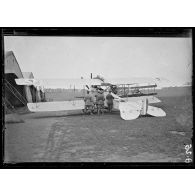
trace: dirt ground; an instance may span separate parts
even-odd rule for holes
[[[161,103],[155,104],[155,106],[162,108],[168,115],[160,118],[148,116],[140,117],[138,119],[130,121],[125,121],[121,119],[118,110],[111,113],[106,113],[100,116],[94,115],[90,116],[81,114],[81,111],[68,113],[66,112],[40,113],[23,113],[18,115],[24,122],[12,123],[6,123],[5,136],[5,162],[183,162],[187,159],[185,145],[191,144],[193,122],[192,121],[193,117],[192,109],[191,92],[178,95],[160,95]],[[170,90],[168,94],[172,94]],[[191,159],[193,157],[188,155]]]

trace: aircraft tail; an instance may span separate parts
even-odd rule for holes
[[[158,117],[162,117],[166,116],[166,113],[160,108],[148,105],[148,101],[149,102],[147,98],[143,100],[142,103],[142,107],[140,113],[141,115],[145,115],[148,114],[152,116]]]
[[[166,113],[160,108],[158,108],[153,106],[149,106],[148,105],[147,114],[157,117],[162,117],[166,116]]]
[[[149,115],[157,117],[161,117],[166,116],[166,113],[160,108],[159,108],[152,106],[148,105],[149,103],[148,99],[147,98],[143,100],[139,103],[133,102],[121,102],[120,100],[119,105],[120,115],[122,119],[127,120],[132,120],[137,118],[141,115],[145,115],[149,114]]]

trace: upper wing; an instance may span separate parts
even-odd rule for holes
[[[107,79],[104,81],[110,83],[114,85],[123,84],[145,84],[152,83],[156,83],[156,80],[152,78],[136,77],[133,77],[129,78],[123,78],[111,79]]]
[[[56,88],[73,89],[83,89],[84,86],[89,85],[87,86],[96,85],[101,85],[102,81],[101,81],[97,79],[40,79],[42,80],[34,79],[15,79],[16,83],[19,85],[36,85],[34,86],[42,85],[46,88]]]
[[[87,84],[87,86],[96,85],[101,85],[102,82],[100,80],[96,79],[46,79],[42,80],[45,87],[46,88],[55,88],[72,89],[83,89]]]

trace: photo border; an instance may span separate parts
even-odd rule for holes
[[[129,27],[80,27],[42,27],[16,27],[18,28],[11,27],[6,28],[1,28],[1,47],[2,51],[1,54],[2,64],[1,68],[2,72],[2,77],[1,81],[2,87],[2,95],[4,95],[4,36],[61,36],[86,37],[167,37],[192,37],[192,43],[193,41],[194,30],[190,27],[189,28],[173,27],[141,27],[137,28]],[[190,169],[194,168],[194,153],[193,155],[193,163],[159,163],[157,162],[153,163],[149,162],[145,163],[141,162],[132,163],[120,162],[91,162],[93,163],[85,162],[78,163],[76,162],[47,162],[41,162],[33,163],[35,162],[14,163],[4,163],[4,137],[5,129],[4,112],[4,108],[2,105],[2,144],[1,167],[5,169],[62,169],[113,169],[152,169],[160,169],[164,168],[169,169]],[[193,103],[194,101],[194,79],[192,75],[192,91]],[[192,136],[192,140],[193,152],[194,152],[194,140]],[[194,55],[192,52],[193,62],[194,60]],[[193,112],[194,110],[194,103],[193,105]],[[192,71],[194,72],[194,68]]]

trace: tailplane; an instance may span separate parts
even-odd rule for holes
[[[146,114],[157,117],[162,117],[166,116],[166,113],[160,108],[159,108],[152,106],[148,105],[148,99],[146,98],[140,102],[119,102],[119,106],[120,114],[121,118],[125,120],[132,120],[137,118],[141,115],[148,115]]]
[[[148,105],[147,114],[157,117],[162,117],[166,116],[166,113],[160,108],[158,108],[153,106],[149,106]]]

